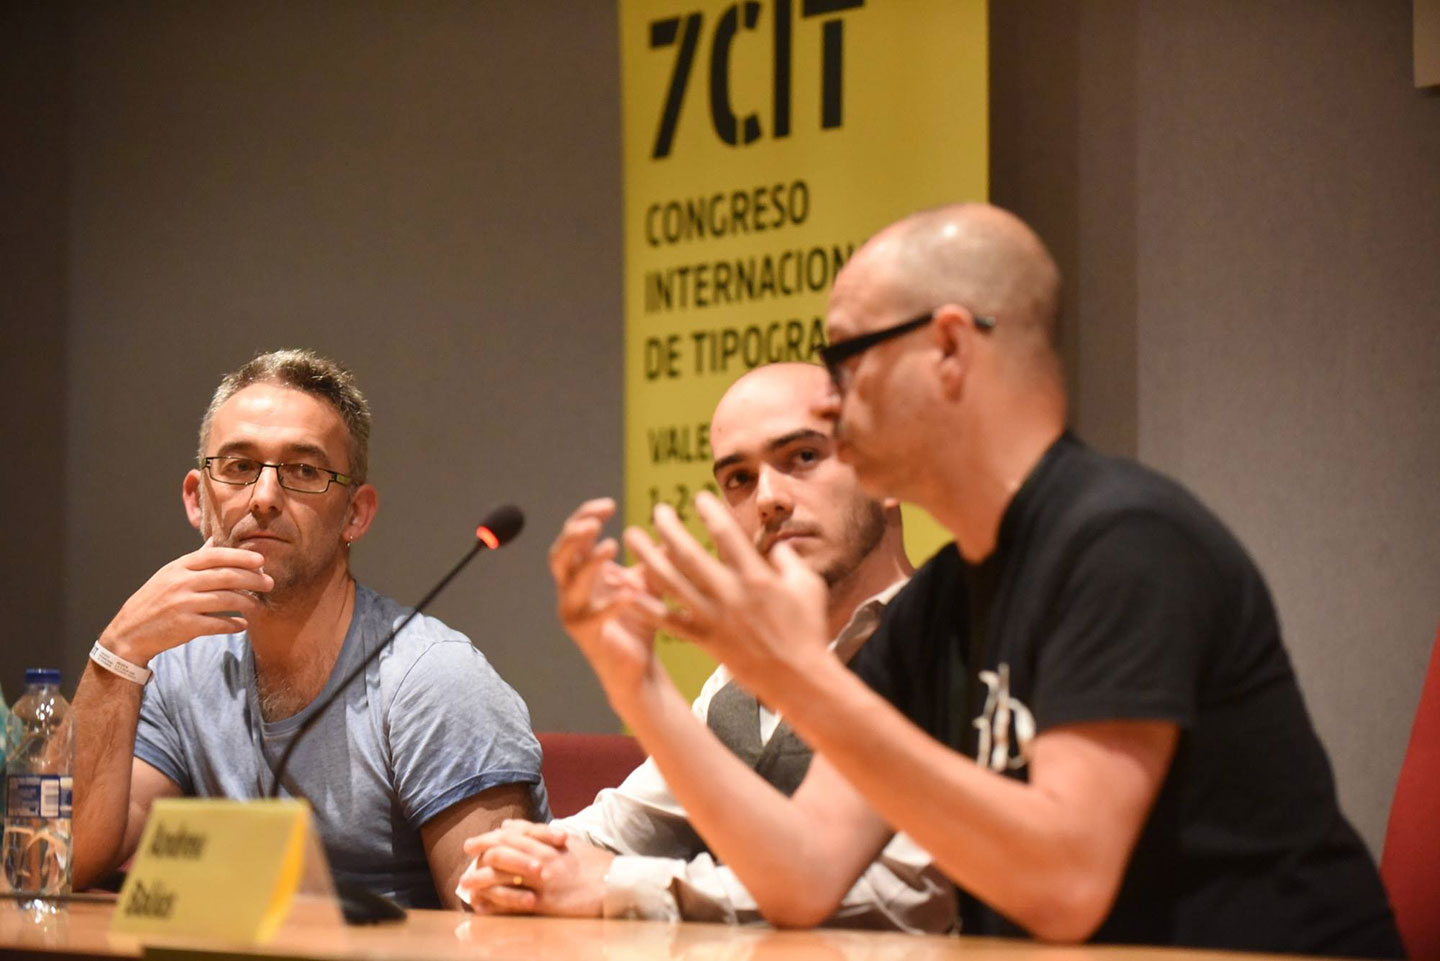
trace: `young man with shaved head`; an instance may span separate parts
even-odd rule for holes
[[[847,661],[873,632],[883,608],[911,572],[902,545],[899,512],[860,491],[854,472],[835,458],[830,424],[814,412],[829,391],[828,374],[819,366],[791,363],[761,367],[736,380],[717,406],[711,424],[714,478],[739,529],[762,556],[783,542],[825,585],[823,625],[837,659]],[[480,862],[462,878],[461,889],[481,909],[502,912],[742,922],[759,919],[755,901],[729,868],[716,862],[652,759],[646,761],[616,790],[606,790],[581,813],[548,826],[514,822],[468,845]],[[738,685],[723,666],[707,681],[684,724],[697,737],[698,749],[751,767],[777,798],[795,791],[811,761],[810,751],[775,713]],[[934,932],[950,930],[955,922],[955,894],[926,853],[898,834],[843,894],[826,923]],[[584,648],[595,644],[613,588],[626,576],[613,562],[614,541],[597,545],[600,526],[615,510],[610,500],[588,502],[569,519],[551,554],[563,622]],[[653,636],[639,627],[632,639],[643,662]]]
[[[1373,862],[1338,808],[1329,764],[1305,710],[1264,581],[1233,535],[1186,491],[1153,471],[1091,451],[1066,431],[1067,401],[1055,339],[1060,275],[1040,240],[1014,216],[984,204],[917,213],[875,236],[845,266],[831,294],[825,359],[836,387],[819,412],[834,422],[840,452],[872,495],[908,499],[929,510],[955,537],[890,605],[885,622],[848,671],[825,650],[821,585],[785,544],[760,557],[713,498],[696,505],[717,546],[719,561],[704,552],[665,507],[655,513],[660,546],[636,529],[626,535],[648,574],[650,592],[632,592],[627,609],[696,640],[787,719],[818,755],[792,800],[776,799],[719,775],[663,723],[675,709],[641,671],[612,699],[650,749],[701,833],[749,885],[769,917],[805,925],[822,918],[895,827],[925,846],[963,893],[963,928],[972,933],[1022,933],[1060,941],[1094,940],[1364,956],[1399,956],[1402,949]]]

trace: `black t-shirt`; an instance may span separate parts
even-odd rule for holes
[[[1135,464],[1098,455],[1067,434],[1049,449],[1004,513],[995,551],[977,567],[964,563],[952,543],[930,560],[888,607],[882,626],[851,663],[858,674],[932,736],[1010,777],[1026,780],[1030,738],[1056,725],[1115,719],[1171,721],[1182,730],[1176,753],[1134,852],[1111,913],[1093,938],[1102,941],[1379,957],[1404,956],[1388,903],[1369,852],[1338,810],[1331,769],[1303,704],[1267,589],[1254,564],[1218,520],[1178,485]],[[964,931],[978,934],[1020,934],[1009,920],[962,892]]]

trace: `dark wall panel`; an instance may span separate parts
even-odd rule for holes
[[[68,648],[62,643],[65,450],[67,402],[65,356],[67,109],[67,24],[64,5],[5,1],[0,3],[0,152],[0,368],[0,448],[7,460],[0,472],[0,503],[5,504],[4,546],[0,553],[0,607],[5,619],[0,647],[0,686],[11,704],[21,690],[26,666],[67,667]]]

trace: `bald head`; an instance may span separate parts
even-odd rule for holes
[[[1055,366],[1060,282],[1059,271],[1040,238],[1016,216],[988,204],[959,204],[919,212],[886,228],[866,243],[847,265],[835,284],[835,298],[860,294],[889,308],[885,312],[868,311],[878,318],[907,316],[949,304],[962,305],[975,316],[990,317],[998,321],[992,337],[1016,360],[1040,361],[1046,366]]]
[[[987,204],[963,204],[923,211],[887,227],[859,249],[836,278],[829,304],[826,329],[834,348],[826,349],[838,388],[822,412],[833,421],[841,458],[852,464],[869,492],[914,501],[939,514],[952,509],[957,496],[973,494],[982,470],[1009,483],[1012,466],[1024,465],[1033,446],[1047,446],[1063,428],[1068,415],[1063,367],[1055,344],[1060,276],[1052,258],[1035,233],[1013,215]]]
[[[814,364],[787,362],[766,365],[747,372],[730,385],[715,408],[711,422],[712,446],[717,434],[722,438],[741,424],[753,420],[762,410],[783,409],[807,418],[812,410],[824,401],[830,389],[829,377],[824,368]]]

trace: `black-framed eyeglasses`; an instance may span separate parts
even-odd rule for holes
[[[844,389],[848,381],[845,364],[849,360],[876,345],[924,326],[932,321],[937,311],[933,310],[892,326],[868,332],[821,348],[819,355],[837,388]],[[991,317],[973,316],[972,321],[978,329],[987,331],[996,327],[996,320]]]
[[[349,487],[354,478],[336,471],[302,462],[286,463],[261,462],[253,458],[234,455],[205,456],[200,464],[211,479],[219,483],[235,486],[248,486],[256,483],[265,468],[275,469],[280,485],[290,491],[306,493],[323,493],[334,483]]]

